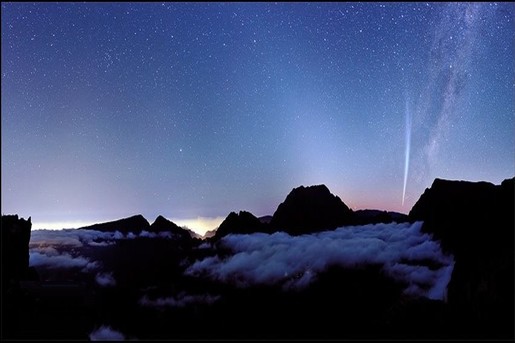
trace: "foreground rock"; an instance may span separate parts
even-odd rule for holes
[[[27,221],[15,215],[2,215],[1,224],[1,277],[2,281],[1,294],[1,304],[2,308],[1,325],[1,338],[12,339],[18,338],[17,333],[25,328],[24,323],[27,315],[23,311],[25,305],[32,300],[20,289],[20,284],[24,281],[35,281],[39,278],[35,269],[29,267],[29,244],[32,224],[30,216]]]
[[[501,185],[497,186],[487,182],[452,181],[435,179],[431,187],[425,191],[409,213],[410,220],[424,220],[424,230],[434,234],[435,238],[440,239],[444,249],[455,254],[464,255],[489,255],[513,249],[514,201],[514,179],[505,180]],[[477,248],[481,247],[480,251],[470,251],[472,247]]]
[[[458,313],[455,315],[461,320],[462,330],[475,330],[478,336],[504,338],[513,338],[514,330],[514,188],[515,178],[503,181],[501,185],[496,185],[486,182],[470,182],[435,179],[431,187],[425,191],[409,213],[410,220],[424,220],[423,230],[433,234],[434,238],[440,240],[443,249],[453,254],[455,258],[455,265],[451,280],[448,286],[448,301]]]
[[[12,280],[19,280],[27,277],[29,270],[29,243],[32,225],[30,216],[27,220],[18,217],[18,215],[3,215],[2,218],[1,248],[2,264],[2,279],[3,285]]]

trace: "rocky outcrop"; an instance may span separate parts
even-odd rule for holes
[[[434,238],[440,240],[443,249],[453,254],[455,259],[455,265],[451,280],[448,286],[448,302],[457,312],[456,316],[463,318],[463,330],[477,330],[477,335],[501,338],[513,338],[514,326],[514,188],[515,178],[503,181],[501,185],[496,185],[486,182],[470,182],[435,179],[431,187],[425,191],[409,213],[410,220],[424,220],[423,231],[433,234]]]
[[[286,198],[284,202],[280,204],[274,214],[270,224],[273,230],[284,231],[295,235],[315,232],[332,229],[352,223],[352,211],[341,200],[338,196],[333,195],[325,185],[317,185],[308,187],[301,186],[292,190]]]
[[[248,234],[256,232],[267,232],[267,226],[251,213],[246,211],[240,211],[239,213],[231,212],[226,219],[222,222],[212,238],[213,240],[217,240],[226,235],[231,234]]]
[[[33,281],[38,279],[38,274],[34,268],[29,268],[29,244],[32,224],[30,216],[27,221],[15,215],[2,215],[1,222],[1,273],[2,285],[1,290],[2,314],[1,319],[2,333],[2,339],[9,339],[16,338],[16,332],[18,327],[23,328],[25,319],[20,313],[20,309],[31,300],[20,290],[20,281],[29,280]]]
[[[2,259],[2,280],[7,283],[11,280],[19,280],[25,278],[29,272],[29,244],[32,224],[30,216],[27,220],[18,217],[18,215],[3,215],[2,218],[1,251]]]
[[[150,225],[148,221],[141,215],[136,215],[131,217],[109,222],[96,224],[80,228],[81,229],[93,230],[105,232],[111,232],[118,231],[122,233],[126,234],[130,232],[135,233],[141,233],[142,230],[149,231]]]
[[[513,214],[514,208],[513,189],[514,179],[506,180],[499,186],[486,182],[447,181],[436,178],[431,187],[425,191],[409,213],[410,220],[424,220],[423,230],[433,234],[435,238],[440,239],[444,249],[455,254],[464,255],[490,254],[513,249],[513,225],[514,221]],[[477,248],[481,247],[480,251],[471,251],[472,247]]]
[[[186,230],[180,227],[171,221],[167,220],[167,219],[160,215],[156,219],[149,228],[149,231],[157,233],[160,232],[171,232],[175,236],[179,238],[188,240],[192,238],[190,233]]]

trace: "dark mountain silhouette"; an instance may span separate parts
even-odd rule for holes
[[[358,210],[353,212],[353,218],[352,225],[361,225],[383,223],[388,223],[395,222],[399,223],[408,221],[409,217],[404,214],[396,212],[383,211],[366,209],[367,210]]]
[[[159,215],[154,222],[150,226],[149,231],[157,233],[158,232],[170,232],[174,235],[182,239],[191,239],[192,237],[190,233],[186,230],[180,227],[171,221],[170,221],[163,217],[164,216]]]
[[[231,234],[245,234],[257,232],[266,232],[268,228],[265,224],[261,223],[261,221],[251,213],[246,211],[240,211],[239,213],[231,212],[228,216],[220,225],[216,231],[212,239],[217,240],[226,235]]]
[[[410,220],[424,220],[423,230],[433,234],[434,238],[439,239],[443,249],[453,254],[455,259],[455,265],[451,280],[448,286],[448,299],[450,304],[459,309],[459,313],[464,319],[463,330],[471,329],[486,333],[495,330],[505,337],[513,337],[514,327],[514,190],[515,178],[504,180],[500,186],[485,182],[452,181],[436,179],[430,188],[425,191],[409,213]]]
[[[220,279],[188,275],[184,271],[194,262],[208,257],[222,258],[231,253],[218,244],[206,244],[200,240],[140,239],[123,239],[109,245],[60,246],[59,251],[96,262],[98,270],[60,269],[37,266],[42,281],[23,281],[23,273],[11,271],[28,268],[28,247],[31,223],[15,216],[2,216],[2,282],[9,287],[2,287],[2,339],[87,339],[90,332],[102,325],[108,325],[130,338],[147,339],[341,339],[513,339],[514,281],[514,178],[497,185],[484,182],[447,181],[438,179],[423,194],[410,212],[409,221],[424,220],[423,230],[433,235],[455,259],[455,267],[448,288],[448,302],[415,297],[402,293],[406,285],[392,280],[380,266],[371,265],[354,268],[333,267],[317,275],[310,287],[295,291],[286,291],[277,287],[258,285],[241,288]],[[304,219],[308,225],[301,227],[305,232],[325,230],[344,225],[406,219],[402,214],[373,210],[351,211],[324,186],[295,188],[275,213],[272,222],[283,221],[286,229]],[[151,226],[141,215],[92,226],[85,228],[104,231],[139,232],[143,230],[156,232],[170,231],[181,235],[188,232],[160,215]],[[248,212],[230,213],[216,233],[218,238],[230,233],[271,232],[270,226]],[[95,281],[101,272],[111,274],[116,281],[116,286],[103,287]],[[169,305],[159,307],[141,305],[143,296],[155,302],[159,299]],[[190,302],[207,294],[219,298],[212,304]],[[188,304],[184,306],[170,306],[181,301]],[[291,229],[295,235],[303,232]],[[254,330],[258,321],[261,329]]]
[[[1,338],[16,338],[16,335],[20,328],[24,328],[25,320],[25,314],[20,310],[30,299],[20,287],[20,284],[24,281],[35,281],[39,279],[38,273],[35,268],[29,267],[29,244],[32,224],[30,217],[26,220],[15,215],[2,215],[1,222],[1,277],[2,281],[1,294],[1,304],[2,308],[1,319]]]
[[[341,200],[338,196],[333,195],[325,185],[318,185],[306,187],[302,186],[295,188],[289,193],[284,202],[280,204],[274,214],[270,224],[273,229],[279,231],[284,231],[295,235],[333,229],[337,227],[352,223],[352,211]]]
[[[111,232],[118,231],[122,233],[126,234],[130,232],[137,233],[141,233],[142,230],[149,231],[150,229],[150,225],[148,221],[141,215],[136,215],[134,216],[114,221],[96,224],[89,226],[79,228],[81,229],[94,230],[98,231],[107,232]]]
[[[413,220],[424,220],[423,229],[427,232],[433,233],[436,238],[442,240],[442,247],[447,251],[460,255],[492,254],[504,250],[509,250],[513,248],[513,189],[514,179],[505,180],[501,185],[497,186],[487,182],[472,182],[435,179],[431,187],[425,191],[410,211],[409,218]],[[469,249],[473,247],[482,247],[481,251],[473,252]],[[489,229],[486,235],[485,229]]]
[[[32,225],[30,216],[27,220],[18,217],[18,215],[2,215],[1,251],[2,261],[2,282],[8,283],[11,279],[19,280],[27,276],[29,265],[29,243]]]

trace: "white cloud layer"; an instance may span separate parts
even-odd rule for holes
[[[84,257],[79,256],[75,257],[67,253],[59,254],[55,249],[51,248],[46,248],[47,253],[37,252],[29,252],[29,265],[33,267],[45,267],[53,269],[60,268],[83,268],[83,271],[88,271],[93,270],[99,267],[97,262],[91,261]]]
[[[125,340],[125,337],[121,332],[114,330],[109,326],[102,326],[92,332],[91,332],[89,336],[90,340],[95,341],[116,340]]]
[[[170,232],[164,232],[154,233],[143,230],[140,234],[135,234],[131,232],[124,234],[118,231],[112,232],[105,232],[93,230],[63,229],[65,230],[33,230],[31,233],[31,238],[29,243],[30,249],[39,249],[44,247],[53,246],[81,247],[86,246],[105,246],[113,244],[116,240],[142,238],[161,238],[170,239],[175,236]]]
[[[216,256],[197,261],[186,270],[187,275],[206,276],[224,282],[230,282],[242,287],[257,284],[277,284],[287,288],[297,288],[307,286],[322,272],[331,266],[340,266],[348,268],[378,263],[388,275],[407,284],[405,293],[423,296],[433,299],[445,299],[447,285],[450,279],[454,264],[453,256],[443,255],[438,242],[432,240],[430,235],[421,232],[422,221],[417,223],[385,224],[345,227],[334,230],[299,236],[291,236],[283,232],[278,232],[273,234],[257,233],[246,235],[228,235],[221,239],[222,245],[230,249],[234,254],[224,259]]]
[[[83,271],[88,272],[99,268],[99,262],[94,262],[85,257],[77,256],[77,248],[81,248],[87,246],[92,246],[96,247],[113,245],[118,240],[144,238],[173,239],[174,235],[170,232],[164,232],[154,233],[146,231],[136,234],[131,232],[124,234],[118,231],[112,232],[105,232],[93,230],[73,229],[66,229],[62,230],[32,230],[29,245],[29,265],[36,267],[44,267],[53,269],[60,268],[67,268],[84,267]],[[108,273],[97,277],[97,282],[101,285],[107,285],[108,281]]]
[[[100,286],[105,287],[112,287],[116,286],[116,281],[112,273],[110,273],[104,272],[106,273],[98,273],[95,278],[95,280]]]
[[[152,301],[146,294],[140,299],[139,304],[143,306],[152,307],[177,307],[182,308],[190,305],[201,304],[212,304],[218,300],[221,296],[215,296],[207,294],[199,295],[190,295],[183,292],[174,297],[158,298]]]

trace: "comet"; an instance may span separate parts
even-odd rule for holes
[[[411,141],[411,115],[410,113],[408,99],[406,99],[405,112],[405,155],[404,178],[403,186],[402,203],[402,207],[404,204],[406,191],[407,181],[409,169],[410,149]]]

